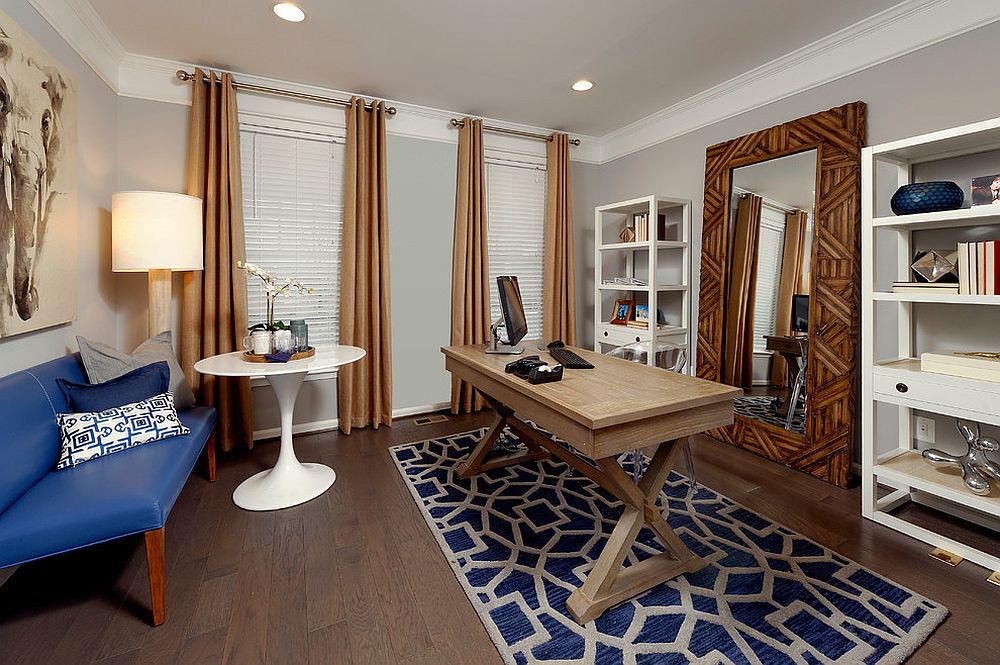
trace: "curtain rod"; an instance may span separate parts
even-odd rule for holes
[[[552,136],[548,135],[518,130],[492,126],[483,125],[483,130],[492,132],[505,134],[548,141],[552,141]],[[457,128],[463,127],[465,123],[464,120],[460,120],[453,118],[449,121],[451,126]],[[581,143],[580,139],[574,138],[570,138],[569,143],[574,146],[579,146]]]
[[[350,102],[346,100],[283,89],[253,84],[241,83],[234,80],[233,84],[235,88],[250,91],[322,103],[333,104],[345,107],[349,106]],[[194,80],[194,74],[179,69],[175,76],[180,80],[185,82]],[[392,116],[396,115],[398,109],[388,105],[385,110],[387,115]],[[365,108],[371,108],[372,104],[368,104]]]

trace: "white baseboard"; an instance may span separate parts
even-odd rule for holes
[[[294,435],[334,430],[339,427],[339,418],[330,419],[294,424],[292,430]],[[449,402],[438,403],[402,408],[393,410],[392,415],[393,419],[438,411],[451,407]],[[253,441],[272,439],[280,437],[280,427],[275,427],[253,431]]]

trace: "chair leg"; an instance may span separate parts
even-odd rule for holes
[[[216,455],[216,435],[214,431],[207,441],[205,450],[208,468],[208,478],[210,482],[215,482],[217,478]]]
[[[165,622],[165,592],[164,529],[162,528],[145,532],[145,542],[150,592],[154,626],[159,626]]]

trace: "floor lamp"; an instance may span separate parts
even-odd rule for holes
[[[112,271],[117,272],[148,272],[148,335],[153,336],[171,328],[171,271],[203,270],[203,224],[202,202],[200,198],[175,193],[143,191],[129,191],[112,194]]]

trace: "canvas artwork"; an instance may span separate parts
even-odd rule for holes
[[[76,127],[77,101],[75,81],[63,66],[5,14],[0,12],[0,167],[3,185],[0,189],[0,338],[72,321],[75,315],[76,295]]]

